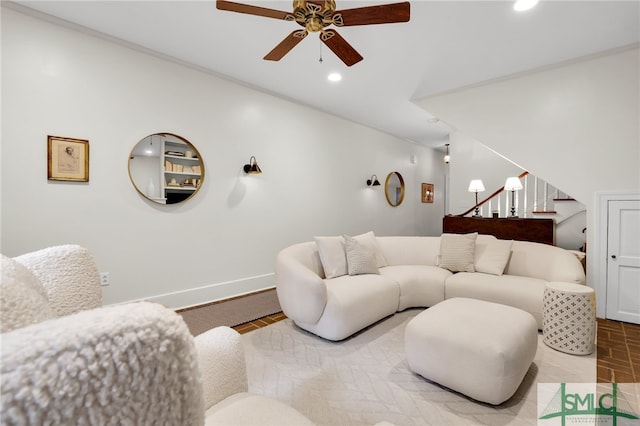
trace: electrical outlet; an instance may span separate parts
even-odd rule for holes
[[[107,286],[110,284],[109,277],[109,272],[101,272],[100,275],[100,282],[101,286]]]

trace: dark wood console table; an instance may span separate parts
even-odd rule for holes
[[[475,232],[492,235],[500,239],[509,239],[542,243],[551,245],[555,245],[555,219],[504,218],[480,218],[453,216],[445,216],[443,219],[443,233],[468,233]]]

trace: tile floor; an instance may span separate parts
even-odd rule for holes
[[[597,381],[604,383],[640,383],[640,325],[626,323],[598,318],[597,323],[598,327],[597,336]],[[281,312],[233,327],[237,331],[242,334],[269,325],[286,318]]]
[[[640,383],[640,325],[639,325],[598,318],[597,323],[597,382],[613,383]]]

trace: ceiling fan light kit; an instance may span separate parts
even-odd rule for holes
[[[352,66],[364,58],[334,29],[326,28],[331,25],[338,27],[406,22],[410,20],[410,2],[405,2],[340,10],[336,10],[335,0],[293,0],[293,13],[223,0],[217,0],[216,5],[218,9],[288,21],[294,21],[304,29],[293,31],[262,59],[274,61],[280,60],[311,32],[319,32],[320,40],[348,66]]]

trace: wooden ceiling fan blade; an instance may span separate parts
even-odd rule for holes
[[[278,61],[281,59],[301,41],[305,38],[308,34],[306,30],[295,30],[284,39],[271,51],[262,59],[266,59],[264,60]]]
[[[256,6],[222,0],[217,0],[216,5],[217,9],[222,10],[253,15],[285,20],[294,20],[292,13]]]
[[[410,20],[410,2],[403,2],[397,3],[341,10],[334,13],[333,17],[335,26],[345,26],[366,25],[392,23],[407,22]]]
[[[351,66],[363,59],[363,57],[342,37],[334,30],[328,30],[321,33],[320,37],[321,41],[341,59],[347,66]]]

